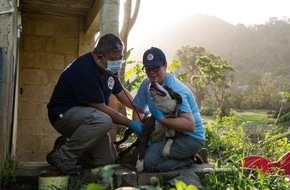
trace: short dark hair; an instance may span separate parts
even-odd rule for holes
[[[99,55],[97,54],[107,55],[109,52],[114,51],[122,51],[124,47],[124,45],[121,39],[117,36],[111,33],[110,33],[103,35],[99,40],[96,47],[95,48],[93,52],[94,54]]]

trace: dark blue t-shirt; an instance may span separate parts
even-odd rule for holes
[[[52,124],[58,119],[60,114],[64,114],[67,110],[75,106],[88,106],[89,103],[105,103],[107,106],[109,103],[109,97],[112,93],[117,94],[122,91],[122,86],[117,76],[113,76],[102,70],[97,66],[95,62],[91,53],[86,54],[81,56],[68,65],[61,75],[56,85],[51,98],[47,106],[48,110],[48,115],[49,119]]]

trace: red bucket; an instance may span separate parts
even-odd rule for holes
[[[250,155],[252,156],[247,156],[239,160],[238,162],[240,166],[240,167],[249,168],[257,168],[261,171],[265,172],[269,170],[269,166],[268,164],[272,161],[267,158],[262,156],[256,155]]]
[[[268,168],[277,168],[281,170],[280,172],[283,174],[290,175],[290,152],[285,153],[283,156],[282,155],[278,161],[269,162],[268,166],[270,167]]]

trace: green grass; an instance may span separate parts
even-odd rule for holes
[[[211,160],[214,162],[217,167],[236,168],[231,174],[231,172],[213,173],[206,176],[205,181],[205,189],[269,189],[276,189],[283,190],[289,189],[289,182],[282,176],[277,179],[277,174],[273,171],[265,173],[253,170],[252,173],[244,172],[243,168],[241,169],[237,163],[239,159],[249,155],[262,155],[273,161],[277,161],[282,156],[289,151],[290,144],[288,134],[289,123],[286,127],[280,124],[275,124],[275,118],[268,114],[269,110],[244,110],[242,111],[235,111],[231,117],[219,120],[215,120],[214,116],[210,117],[206,117],[202,116],[206,127],[207,141],[207,146]],[[242,125],[246,123],[250,126]]]
[[[234,121],[235,125],[238,126],[245,122],[253,124],[265,124],[274,123],[275,119],[275,118],[270,117],[268,114],[269,111],[267,110],[245,110],[241,111],[236,111],[236,113]],[[206,122],[212,121],[215,120],[215,116],[202,116],[203,120]]]
[[[265,124],[274,123],[275,119],[271,117],[267,114],[268,110],[244,110],[246,111],[241,111],[237,112],[237,114],[235,120],[235,124],[238,125],[243,124],[241,123],[245,122],[253,124]]]

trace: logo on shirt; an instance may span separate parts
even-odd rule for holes
[[[114,85],[115,81],[113,77],[109,77],[108,82],[108,87],[111,91],[112,90]]]

